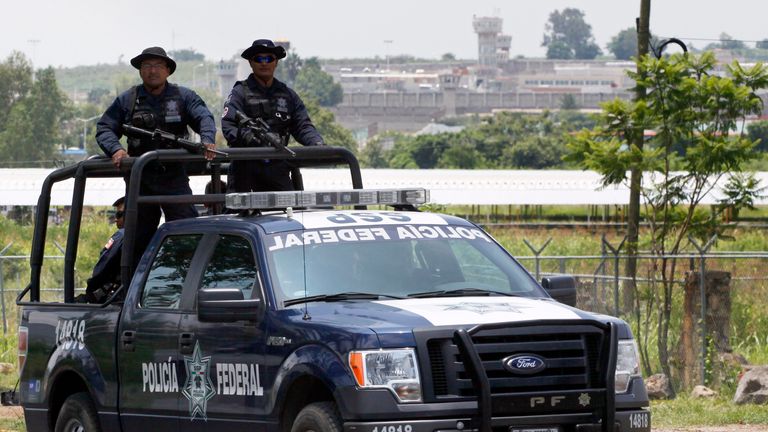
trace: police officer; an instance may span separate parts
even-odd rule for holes
[[[110,238],[104,246],[100,253],[99,258],[93,270],[92,275],[87,281],[86,293],[78,297],[77,302],[99,303],[103,303],[110,294],[120,286],[120,260],[124,234],[124,196],[112,203],[115,210],[114,220],[117,230]]]
[[[161,47],[149,47],[131,60],[131,65],[138,69],[143,84],[134,87],[119,95],[98,122],[96,136],[98,144],[116,167],[120,167],[122,159],[128,156],[138,156],[156,149],[170,148],[168,143],[150,138],[127,136],[127,152],[118,141],[124,132],[122,125],[127,124],[150,130],[159,129],[180,136],[187,136],[187,125],[202,136],[202,144],[213,150],[216,130],[214,118],[203,101],[194,91],[168,82],[167,78],[176,70],[176,64]],[[175,195],[192,194],[184,165],[179,163],[165,163],[151,162],[142,174],[141,195]],[[134,263],[137,262],[159,224],[161,207],[167,221],[198,216],[193,205],[164,204],[158,205],[141,204],[139,208]],[[206,151],[205,156],[210,161],[215,154]]]
[[[286,50],[267,39],[258,39],[240,55],[249,61],[253,73],[245,80],[236,82],[224,105],[222,124],[222,131],[230,147],[251,147],[268,145],[257,138],[250,129],[239,127],[235,113],[239,111],[251,118],[260,118],[266,122],[274,133],[278,134],[283,143],[287,144],[289,134],[299,143],[306,146],[324,145],[322,138],[311,121],[304,104],[298,95],[285,84],[274,78],[274,73],[280,59],[286,57]],[[228,176],[228,190],[237,192],[258,191],[292,190],[293,186],[290,177],[290,165],[281,159],[268,161],[233,161],[230,166]]]

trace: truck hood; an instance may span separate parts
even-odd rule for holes
[[[463,327],[482,324],[539,320],[574,320],[589,319],[620,324],[620,328],[627,326],[622,321],[613,317],[588,313],[545,298],[503,297],[441,297],[363,302],[355,301],[343,302],[315,303],[308,307],[313,322],[350,329],[353,322],[355,327],[366,327],[377,333],[383,346],[391,345],[396,346],[412,340],[412,329],[436,327]],[[627,330],[620,330],[619,337],[628,337]]]

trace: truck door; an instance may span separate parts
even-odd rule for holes
[[[196,309],[197,292],[193,291],[189,297],[185,291],[185,311],[180,323],[180,336],[193,341],[181,354],[184,366],[180,372],[184,378],[180,410],[182,430],[197,431],[218,430],[250,432],[264,430],[265,400],[262,384],[264,370],[263,353],[265,334],[263,321],[204,322],[199,319]],[[206,237],[201,248],[208,251],[199,278],[198,289],[237,289],[241,291],[244,299],[260,299],[264,303],[259,274],[253,247],[246,237],[235,234],[214,234]]]
[[[178,401],[182,386],[180,369],[184,367],[179,355],[180,340],[178,330],[181,315],[180,302],[184,285],[189,283],[187,276],[202,235],[171,235],[164,238],[146,272],[146,277],[133,283],[141,287],[132,286],[127,297],[118,335],[118,359],[120,383],[120,412],[123,431],[142,431],[155,430],[174,431],[179,430]]]

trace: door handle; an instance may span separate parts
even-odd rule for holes
[[[194,333],[188,332],[182,332],[179,336],[179,349],[180,353],[185,354],[191,354],[193,351]]]
[[[122,333],[121,338],[121,342],[123,350],[129,352],[135,352],[135,347],[134,343],[135,339],[135,331],[127,330]]]

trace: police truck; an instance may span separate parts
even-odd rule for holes
[[[575,278],[557,274],[538,281],[490,235],[471,221],[448,215],[417,211],[429,199],[426,189],[364,189],[358,162],[348,150],[330,147],[303,147],[290,154],[273,148],[235,148],[206,167],[202,157],[179,150],[150,151],[138,158],[126,159],[120,173],[104,157],[53,171],[46,179],[39,199],[31,256],[31,282],[16,300],[20,307],[19,354],[21,373],[18,395],[28,431],[85,432],[106,431],[424,432],[647,432],[651,430],[647,395],[639,369],[637,348],[628,324],[617,318],[575,309]],[[129,170],[121,287],[100,304],[76,303],[76,264],[84,195],[89,181],[126,175]],[[142,196],[137,185],[149,161],[195,163],[201,175],[219,176],[218,162],[245,160],[290,160],[296,190],[180,196]],[[47,218],[52,187],[64,181],[74,184],[61,295],[42,290]],[[225,204],[226,212],[162,224],[138,264],[132,262],[138,205],[163,202]],[[352,187],[336,190],[304,191],[300,167],[339,166],[349,167]]]

